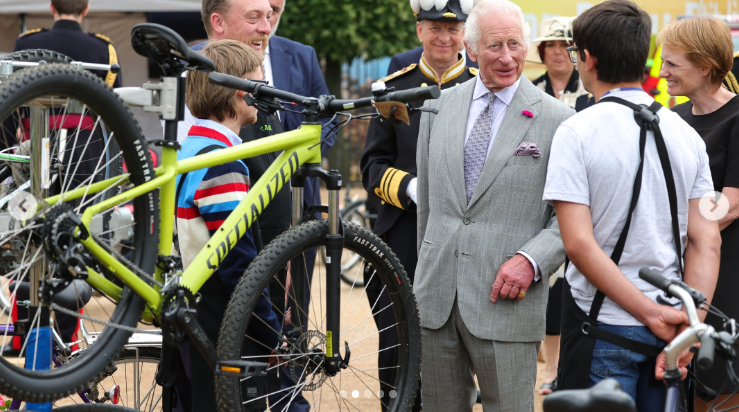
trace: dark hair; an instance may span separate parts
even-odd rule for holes
[[[542,41],[537,47],[538,54],[542,63],[545,63],[545,52],[547,41]]]
[[[58,14],[63,15],[73,15],[77,16],[81,15],[88,5],[88,0],[51,0],[52,5],[56,10]]]
[[[201,16],[207,33],[210,38],[212,31],[212,27],[210,18],[212,14],[217,12],[223,14],[227,13],[230,7],[230,0],[202,0],[201,9]]]
[[[580,15],[573,23],[573,40],[580,53],[581,60],[585,60],[585,55],[583,50],[587,49],[592,57],[597,58],[597,80],[611,84],[626,82],[642,81],[649,53],[651,36],[651,20],[648,14],[633,2],[628,0],[609,0],[590,8]]]

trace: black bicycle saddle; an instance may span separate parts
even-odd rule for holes
[[[183,38],[170,28],[155,23],[142,23],[137,25],[132,29],[131,40],[134,51],[143,56],[152,59],[159,65],[166,76],[179,76],[183,71],[188,70],[215,71],[215,66],[211,60],[189,48]]]
[[[545,412],[636,412],[636,406],[634,401],[629,395],[622,391],[619,383],[613,379],[605,379],[591,388],[582,390],[567,390],[557,391],[547,396],[544,401],[543,408]]]

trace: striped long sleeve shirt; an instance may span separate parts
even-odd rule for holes
[[[188,267],[195,257],[245,196],[250,188],[249,171],[243,162],[241,160],[186,173],[185,181],[180,184],[183,175],[178,176],[176,185],[179,189],[176,212],[177,229],[181,255],[184,268]],[[194,156],[203,149],[210,146],[219,146],[226,148],[241,143],[241,139],[226,127],[211,120],[198,119],[191,128],[178,154],[178,161]],[[231,292],[257,253],[251,227],[231,250],[214,274]],[[260,329],[253,332],[265,339],[265,344],[274,348],[277,342],[277,335],[269,329],[279,331],[280,327],[269,300],[269,292],[266,287],[253,314],[266,322],[251,322],[250,328]]]

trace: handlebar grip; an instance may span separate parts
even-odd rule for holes
[[[419,101],[438,98],[441,94],[441,89],[437,86],[428,86],[426,87],[421,87],[398,91],[396,92],[391,92],[377,99],[377,101],[383,102],[384,101],[394,101],[406,103],[408,102]]]
[[[701,338],[701,345],[698,351],[697,362],[698,367],[702,370],[707,370],[711,368],[713,364],[714,359],[715,347],[715,342],[714,340],[707,331]]]
[[[671,282],[656,272],[648,268],[645,267],[640,269],[639,274],[640,278],[661,290],[668,293],[668,288],[671,284]]]
[[[244,91],[248,92],[252,92],[256,83],[250,81],[233,76],[222,73],[216,72],[211,72],[208,76],[210,83],[220,86],[227,87],[232,89]]]

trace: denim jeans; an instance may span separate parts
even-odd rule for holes
[[[603,379],[612,378],[619,382],[623,391],[629,394],[636,402],[638,412],[662,411],[664,407],[665,395],[665,386],[660,382],[658,386],[650,386],[650,377],[654,376],[654,359],[649,357],[600,340],[596,340],[591,366],[589,379],[591,387]],[[636,341],[660,347],[665,347],[667,343],[658,338],[645,326],[624,326],[608,325],[598,322],[598,327],[602,329]]]

